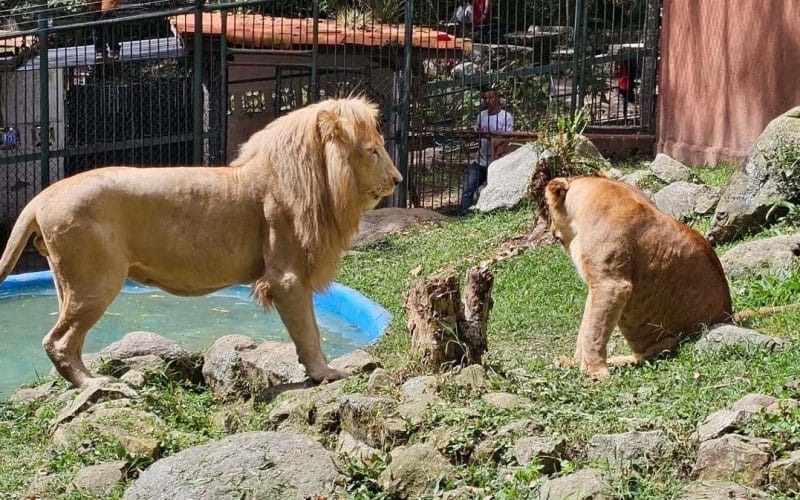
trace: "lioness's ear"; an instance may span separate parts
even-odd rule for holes
[[[348,137],[346,132],[343,127],[342,121],[336,113],[323,110],[318,113],[317,121],[318,128],[322,141],[325,142],[335,141],[346,142]]]
[[[567,192],[569,188],[569,181],[564,178],[554,178],[546,185],[546,200],[551,209],[559,208],[563,203]]]

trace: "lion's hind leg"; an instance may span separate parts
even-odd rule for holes
[[[77,387],[84,387],[96,378],[85,365],[82,358],[82,351],[86,335],[91,327],[95,325],[121,289],[127,274],[127,269],[119,263],[108,267],[101,265],[82,268],[64,265],[50,261],[59,301],[59,314],[56,324],[44,338],[42,344],[45,350],[59,374]],[[99,262],[108,263],[108,260],[91,260],[95,265]],[[76,259],[80,262],[88,262],[84,259]]]

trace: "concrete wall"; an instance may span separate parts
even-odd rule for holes
[[[724,160],[735,161],[741,160],[769,120],[800,103],[800,0],[663,0],[663,23],[656,137],[658,150],[690,164],[714,164]]]

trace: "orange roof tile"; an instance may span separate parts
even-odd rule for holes
[[[254,14],[242,15],[228,13],[226,38],[230,43],[250,48],[290,49],[296,46],[310,46],[313,41],[313,18],[287,18],[264,16]],[[405,36],[404,25],[375,23],[362,27],[345,26],[332,19],[319,19],[318,38],[320,45],[339,45],[343,44],[378,47],[394,43],[403,45]],[[412,34],[413,47],[446,50],[469,50],[472,44],[468,39],[460,38],[434,29],[414,26]],[[222,35],[222,13],[203,13],[202,20],[202,30],[205,35]],[[178,34],[187,35],[195,30],[195,16],[191,14],[169,18]]]

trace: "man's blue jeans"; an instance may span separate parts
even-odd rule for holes
[[[487,181],[488,166],[483,166],[474,161],[469,167],[462,195],[457,212],[459,216],[467,215],[469,209],[473,204],[473,198],[479,187]]]

